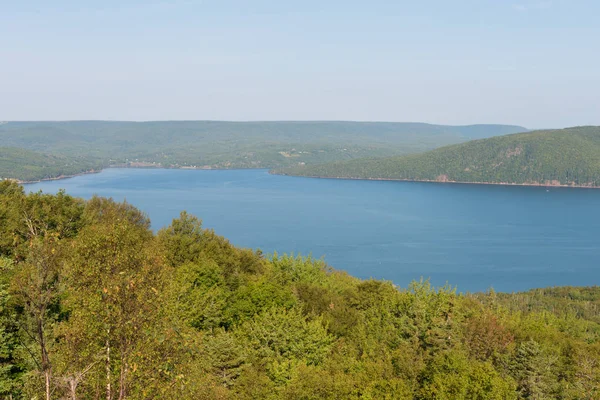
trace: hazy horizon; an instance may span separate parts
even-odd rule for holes
[[[598,40],[600,29],[594,17],[600,13],[600,4],[591,0],[442,1],[430,0],[421,2],[376,0],[368,2],[334,0],[293,2],[224,0],[186,1],[181,0],[80,2],[31,0],[26,2],[7,2],[0,17],[0,43],[3,61],[0,65],[0,121],[45,121],[99,120],[116,121],[306,121],[417,122],[445,125],[501,124],[522,126],[531,129],[600,125],[600,57]]]
[[[386,120],[379,120],[327,119],[307,119],[303,120],[283,119],[273,119],[269,120],[265,119],[241,119],[237,120],[233,119],[226,120],[220,119],[158,119],[136,120],[130,119],[128,120],[122,119],[33,119],[24,120],[0,120],[0,123],[31,122],[132,122],[139,123],[162,122],[197,122],[252,123],[332,123],[339,122],[362,123],[382,123],[405,124],[420,124],[446,126],[465,126],[488,125],[519,126],[530,130],[530,128],[517,124],[497,122],[478,122],[463,124],[437,123],[433,123],[425,121],[408,121],[400,120],[396,121]],[[551,129],[551,127],[545,128],[533,128],[536,129]]]

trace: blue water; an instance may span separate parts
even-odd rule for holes
[[[386,279],[404,287],[412,280],[429,277],[435,285],[451,284],[461,291],[483,291],[491,287],[499,291],[515,291],[538,287],[562,285],[596,285],[600,283],[600,190],[526,187],[316,179],[269,175],[265,170],[198,171],[190,170],[127,169],[108,169],[100,173],[63,180],[26,185],[28,190],[54,193],[62,187],[71,195],[87,198],[95,194],[129,202],[149,214],[156,229],[166,225],[184,209],[203,219],[203,225],[230,239],[235,245],[261,249],[265,252],[291,252],[322,257],[332,266],[362,278]]]

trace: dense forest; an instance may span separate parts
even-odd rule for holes
[[[418,152],[471,139],[525,131],[523,127],[503,125],[446,126],[417,123],[354,122],[236,122],[202,121],[126,122],[98,121],[81,121],[41,122],[12,122],[0,123],[0,142],[4,146],[15,147],[62,157],[84,159],[94,164],[176,168],[181,167],[210,168],[269,168],[322,163],[368,157],[381,157]],[[27,180],[56,176],[51,168],[45,168],[33,175],[35,163],[26,163],[30,158],[24,158],[23,169],[31,170],[27,176],[14,175],[8,177]]]
[[[93,170],[98,170],[106,166],[97,160],[84,159],[80,157],[70,157],[44,154],[18,148],[14,148],[0,147],[0,180],[5,179],[17,179],[23,181],[32,181],[73,175]]]
[[[0,181],[0,399],[473,399],[595,399],[600,397],[600,288],[550,288],[515,294],[493,293],[459,294],[451,287],[432,288],[427,281],[415,282],[403,289],[385,281],[355,279],[314,259],[281,255],[266,256],[258,250],[238,249],[210,230],[203,229],[200,220],[184,212],[168,226],[154,233],[146,216],[131,205],[97,197],[85,201],[61,192],[56,195],[39,193],[27,194],[16,182]]]
[[[576,127],[567,129],[536,131],[471,141],[466,143],[448,146],[420,154],[378,159],[357,160],[279,170],[274,171],[282,174],[327,177],[381,179],[417,180],[450,182],[473,182],[584,186],[600,186],[600,127]]]

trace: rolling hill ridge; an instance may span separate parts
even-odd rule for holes
[[[55,169],[43,166],[53,157],[67,157],[80,163],[140,167],[223,169],[240,168],[278,168],[299,165],[310,165],[368,157],[383,157],[420,152],[450,144],[459,143],[472,139],[525,131],[524,127],[508,125],[482,125],[450,126],[418,123],[330,121],[276,121],[254,122],[202,121],[159,121],[141,122],[119,121],[33,121],[29,122],[0,122],[0,143],[4,146],[48,154],[37,158],[25,154],[20,160],[0,155],[0,163],[9,164],[11,175],[0,170],[0,176],[28,180],[49,178],[58,176]]]
[[[107,165],[97,160],[86,159],[79,157],[70,157],[59,155],[50,155],[14,147],[0,147],[0,180],[5,179],[15,179],[23,182],[65,177],[102,169]]]
[[[542,130],[471,141],[466,143],[447,146],[419,154],[378,159],[367,159],[277,170],[272,172],[281,174],[319,177],[448,182],[537,185],[560,186],[600,187],[600,127],[588,126],[554,130]]]

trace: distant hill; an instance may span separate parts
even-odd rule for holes
[[[521,126],[505,125],[499,125],[477,124],[476,125],[458,126],[447,126],[443,128],[460,135],[466,139],[470,140],[487,138],[509,134],[526,132],[529,130]]]
[[[22,181],[32,181],[73,175],[92,170],[97,170],[102,168],[103,164],[97,161],[92,161],[80,158],[50,155],[17,148],[0,147],[0,180],[5,179],[16,179]]]
[[[319,121],[313,122],[238,122],[204,121],[115,122],[109,121],[40,122],[9,122],[0,124],[0,142],[4,146],[16,147],[56,155],[97,159],[114,164],[129,162],[149,163],[167,167],[191,166],[217,168],[269,168],[322,163],[368,157],[381,157],[420,152],[449,144],[458,143],[471,139],[525,131],[524,127],[504,125],[445,126],[416,123]]]
[[[420,154],[378,159],[366,159],[273,171],[281,174],[326,177],[377,179],[390,179],[447,182],[466,182],[547,185],[600,186],[600,127],[589,126],[555,130],[543,130],[472,141],[466,143],[448,146]]]

